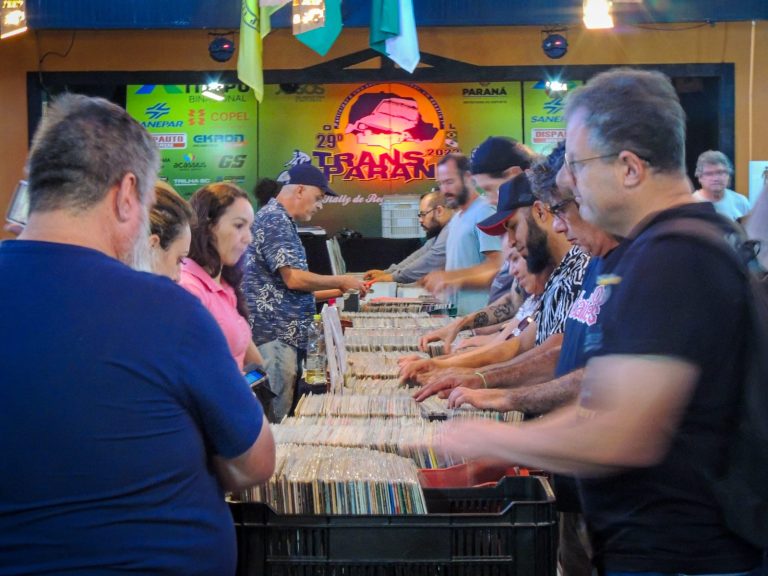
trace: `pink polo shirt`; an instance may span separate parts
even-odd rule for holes
[[[236,295],[234,289],[223,280],[221,284],[217,283],[201,266],[191,259],[187,258],[183,262],[179,284],[191,293],[198,297],[204,306],[208,309],[219,325],[227,341],[231,353],[238,365],[242,370],[246,352],[252,336],[249,324],[239,313],[236,306]]]

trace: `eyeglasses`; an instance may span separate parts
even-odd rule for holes
[[[568,160],[567,156],[564,159],[564,164],[571,177],[574,181],[576,180],[575,167],[576,165],[585,163],[591,161],[600,159],[604,159],[614,157],[618,155],[618,153],[612,153],[610,154],[602,155],[591,157],[586,158],[578,160]]]
[[[431,209],[425,212],[423,212],[419,211],[417,214],[418,218],[423,218],[438,208],[438,206],[436,206]]]
[[[568,198],[561,201],[546,207],[547,211],[554,217],[561,217],[565,209],[568,205],[572,203],[576,203],[575,198]]]

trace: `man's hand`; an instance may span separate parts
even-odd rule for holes
[[[400,368],[399,379],[401,383],[409,382],[413,381],[415,376],[420,373],[430,370],[434,368],[434,360],[426,358],[428,359],[421,359],[401,364]]]
[[[449,392],[456,387],[463,386],[469,388],[482,388],[483,384],[482,379],[475,373],[469,373],[459,372],[454,369],[446,369],[445,371],[441,371],[430,377],[427,383],[418,391],[413,396],[416,401],[420,402],[439,392],[442,397],[447,397]]]
[[[433,271],[424,276],[418,283],[431,293],[435,295],[439,295],[445,292],[451,288],[451,282],[448,275],[445,271]]]
[[[393,276],[385,271],[376,269],[372,269],[364,273],[363,279],[370,284],[378,282],[393,282]]]
[[[424,352],[428,351],[430,342],[440,341],[444,341],[444,353],[448,355],[451,351],[451,346],[461,330],[462,326],[463,318],[459,318],[447,325],[435,330],[429,332],[420,338],[419,345],[419,349]]]
[[[441,454],[464,458],[470,460],[481,458],[490,458],[499,459],[502,455],[494,451],[488,442],[488,438],[495,434],[504,436],[515,432],[511,425],[481,419],[475,420],[467,420],[461,419],[448,422],[444,425],[435,445],[436,450]]]
[[[370,286],[357,277],[344,275],[346,276],[339,276],[339,284],[338,288],[342,291],[342,294],[350,290],[358,290],[361,297],[365,296]]]
[[[514,409],[513,404],[513,400],[514,390],[496,389],[470,389],[463,387],[457,387],[452,390],[448,398],[448,408],[457,408],[465,404],[468,404],[478,409],[491,410],[502,412],[506,412]]]

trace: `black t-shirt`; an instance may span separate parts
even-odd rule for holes
[[[579,480],[585,513],[593,533],[597,561],[607,570],[706,573],[741,571],[754,567],[759,561],[758,552],[727,529],[711,491],[709,480],[721,464],[738,398],[737,385],[742,379],[746,320],[745,283],[726,255],[693,238],[648,239],[648,232],[654,225],[671,218],[692,217],[714,220],[718,219],[710,204],[696,203],[664,211],[651,219],[626,249],[612,269],[602,269],[601,283],[608,288],[597,327],[589,336],[589,357],[622,354],[674,357],[695,364],[702,372],[667,454],[659,465],[595,479]],[[580,402],[589,405],[590,389],[585,384]]]

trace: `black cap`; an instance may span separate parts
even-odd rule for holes
[[[532,191],[529,179],[525,173],[521,173],[512,179],[504,183],[499,189],[499,200],[496,213],[477,224],[478,228],[487,234],[494,236],[499,236],[504,234],[505,230],[505,224],[509,219],[513,217],[518,208],[532,206],[536,199]]]
[[[301,185],[314,186],[322,190],[326,195],[333,196],[338,196],[329,186],[329,182],[323,172],[316,167],[309,163],[299,163],[289,169],[287,175],[287,179],[282,182],[285,185]]]
[[[531,158],[526,148],[518,143],[515,139],[504,137],[492,137],[488,138],[472,151],[470,163],[470,170],[472,174],[486,174],[501,173],[511,167],[519,167],[524,170],[530,166]]]

